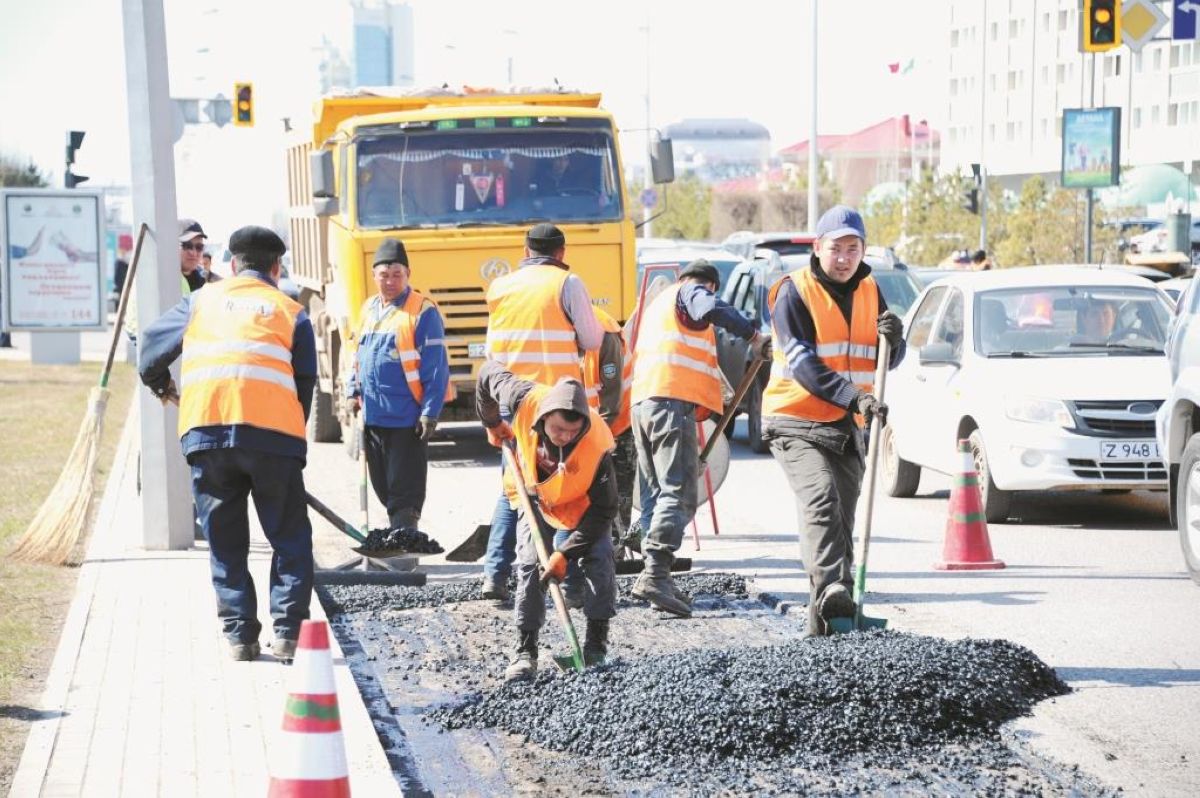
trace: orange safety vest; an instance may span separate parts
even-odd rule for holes
[[[417,403],[423,402],[423,387],[420,381],[420,355],[415,344],[415,330],[421,315],[427,309],[440,312],[435,302],[419,293],[416,289],[410,287],[408,297],[401,307],[389,306],[379,318],[374,319],[374,303],[384,301],[378,295],[366,300],[360,312],[362,323],[357,339],[360,343],[367,335],[378,333],[392,333],[394,337],[395,351],[411,393]],[[457,395],[453,382],[448,382],[444,401],[453,401]],[[424,341],[426,346],[445,345],[444,339],[432,339]]]
[[[577,528],[591,502],[588,495],[603,456],[614,449],[613,435],[596,410],[590,410],[590,424],[583,438],[577,442],[561,468],[540,483],[526,485],[527,492],[538,500],[542,515],[549,524],[557,529],[572,530]],[[539,407],[544,396],[551,390],[551,386],[535,385],[523,398],[511,425],[516,440],[518,461],[526,481],[536,480],[538,437],[535,427]],[[513,508],[519,507],[514,473],[506,469],[503,476],[505,491]]]
[[[677,283],[660,293],[646,309],[639,328],[639,338],[636,345],[631,402],[635,404],[652,397],[667,398],[685,401],[718,414],[724,410],[716,346],[716,335],[710,324],[700,332],[683,327],[676,314],[676,301],[681,285]],[[707,417],[707,413],[697,413],[698,418]]]
[[[530,264],[496,280],[490,285],[486,299],[489,311],[489,321],[486,342],[488,358],[499,362],[520,378],[546,385],[554,385],[560,377],[582,378],[582,364],[574,328],[562,307],[561,295],[568,272],[556,266],[545,264]]]
[[[618,436],[630,427],[630,397],[632,385],[633,359],[624,338],[621,336],[622,368],[621,395],[618,413],[610,426],[613,436]],[[589,407],[598,411],[600,406],[601,366],[599,359],[599,350],[584,352],[583,365],[584,381]],[[621,326],[611,315],[598,308],[594,308],[595,314],[605,333],[621,335]]]
[[[256,278],[235,276],[209,285],[193,295],[192,313],[183,337],[180,408],[178,429],[180,436],[197,427],[244,424],[305,439],[305,422],[295,383],[292,359],[294,327],[303,307],[276,288]]]
[[[813,319],[816,333],[815,351],[824,364],[850,381],[863,391],[870,392],[873,388],[877,351],[877,318],[879,314],[879,295],[876,282],[870,277],[864,278],[854,292],[850,326],[835,301],[819,283],[810,268],[801,268],[786,275],[770,289],[768,299],[769,307],[773,313],[778,291],[785,280],[791,280]],[[775,346],[773,353],[770,378],[762,400],[762,415],[767,416],[786,416],[821,422],[835,421],[845,416],[845,409],[814,396],[791,377],[783,347]],[[863,417],[856,415],[856,421],[862,426]]]

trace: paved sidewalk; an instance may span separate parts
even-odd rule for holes
[[[77,588],[38,710],[44,719],[34,722],[13,782],[11,796],[200,796],[265,795],[284,706],[288,669],[271,658],[267,647],[271,625],[266,591],[270,549],[263,538],[252,540],[251,561],[264,628],[264,655],[253,664],[230,661],[217,622],[206,547],[180,552],[152,552],[141,549],[141,526],[136,489],[137,426],[136,404],[122,437]],[[332,635],[335,674],[353,792],[358,795],[384,796],[400,794],[352,676]],[[313,597],[313,618],[325,617],[319,602]]]

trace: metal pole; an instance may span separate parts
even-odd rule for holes
[[[651,122],[651,107],[650,58],[651,54],[650,41],[650,17],[649,4],[647,4],[646,11],[645,36],[645,93],[646,163],[643,184],[644,188],[649,189],[654,185],[650,159],[652,135]],[[653,207],[643,207],[643,236],[647,238],[653,236],[652,227]]]
[[[987,185],[986,176],[987,172],[985,155],[986,147],[987,69],[986,71],[988,41],[987,16],[987,0],[983,0],[982,9],[981,42],[980,108],[980,150],[979,154],[980,176],[979,196],[980,220],[979,249],[987,251]]]
[[[1094,190],[1088,187],[1085,191],[1085,218],[1084,241],[1084,262],[1089,264],[1093,262],[1092,253],[1093,224],[1094,210]],[[1090,67],[1088,71],[1089,89],[1089,108],[1095,108],[1096,58],[1093,52],[1090,58]]]
[[[171,103],[169,95],[165,26],[162,0],[122,0],[123,10],[130,139],[133,215],[135,222],[146,222],[150,228],[135,279],[138,302],[138,330],[143,330],[181,299],[181,280],[179,275]],[[156,550],[189,548],[194,540],[189,471],[181,453],[177,431],[177,406],[164,405],[146,390],[138,390],[141,435],[142,511],[143,547]]]
[[[979,188],[980,202],[980,224],[979,249],[987,252],[987,173],[985,165],[981,162],[980,167],[980,184]]]
[[[810,232],[817,228],[818,214],[818,100],[818,38],[817,34],[818,16],[818,0],[812,0],[811,17],[811,33],[810,46],[812,62],[811,67],[811,100],[809,138],[808,183],[807,203],[808,207],[807,228]]]

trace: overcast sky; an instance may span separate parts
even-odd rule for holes
[[[647,22],[652,124],[660,127],[687,117],[747,117],[768,127],[775,150],[808,137],[811,97],[811,0],[746,0],[722,6],[685,0],[614,0],[606,4],[563,3],[550,0],[412,0],[416,35],[414,58],[417,85],[465,82],[472,85],[503,85],[510,54],[517,84],[545,84],[556,78],[566,86],[604,92],[604,103],[624,129],[645,127]],[[349,54],[351,22],[349,0],[165,0],[172,96],[230,96],[235,79],[255,82],[257,121],[255,129],[189,128],[176,150],[180,212],[223,200],[264,220],[282,200],[283,116],[303,130],[315,95],[317,48],[323,35]],[[75,171],[93,176],[93,184],[127,184],[129,162],[121,0],[0,0],[0,108],[0,151],[33,158],[45,171],[61,176],[65,130],[78,129],[88,133]],[[944,66],[948,44],[947,4],[940,0],[819,0],[818,120],[821,134],[852,131],[891,115],[909,113],[939,126],[946,112]],[[909,76],[890,76],[887,63],[916,61]],[[639,147],[627,136],[622,140],[631,161],[640,160]]]

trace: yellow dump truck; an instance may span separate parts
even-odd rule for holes
[[[550,220],[566,232],[571,269],[584,280],[596,304],[623,321],[631,313],[635,299],[635,227],[630,214],[614,119],[600,107],[600,95],[562,92],[514,93],[465,91],[327,96],[316,103],[311,137],[288,148],[288,164],[292,277],[300,286],[317,334],[320,380],[310,421],[310,436],[317,441],[337,440],[350,421],[343,397],[344,378],[353,361],[354,336],[362,303],[375,289],[371,272],[372,255],[384,237],[401,238],[410,257],[412,285],[437,302],[445,319],[452,380],[460,396],[450,407],[473,412],[473,384],[483,360],[488,315],[484,298],[489,282],[515,269],[522,257],[524,234],[533,224]],[[656,183],[673,179],[669,140],[656,143],[650,157]]]

